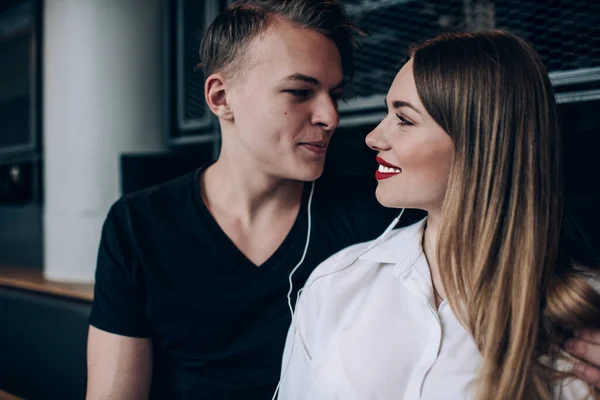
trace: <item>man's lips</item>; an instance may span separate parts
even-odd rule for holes
[[[377,180],[381,180],[385,179],[390,178],[401,173],[403,169],[390,163],[386,161],[380,157],[376,157],[379,167],[375,174]]]
[[[302,142],[298,145],[318,155],[325,154],[328,146],[328,142],[324,141],[314,141],[310,142]]]

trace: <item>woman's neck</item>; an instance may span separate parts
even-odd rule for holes
[[[441,299],[436,295],[436,304],[438,307],[442,300],[446,298],[446,293],[443,287],[437,256],[437,240],[440,224],[440,218],[439,214],[430,212],[427,219],[422,244],[424,253],[427,259],[429,267],[433,285]]]

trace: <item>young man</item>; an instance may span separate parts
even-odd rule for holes
[[[269,0],[238,3],[222,13],[209,28],[202,44],[201,59],[206,78],[205,93],[208,106],[219,119],[222,135],[222,148],[218,160],[208,167],[164,185],[121,198],[112,208],[104,226],[98,260],[95,297],[89,336],[89,398],[146,398],[151,390],[151,397],[169,399],[271,399],[279,378],[281,357],[291,317],[288,305],[289,274],[299,265],[293,276],[292,305],[297,292],[313,269],[330,255],[347,246],[377,237],[397,214],[379,206],[374,195],[374,181],[333,179],[316,181],[323,171],[327,146],[338,124],[337,101],[352,70],[355,29],[338,3],[324,0]]]
[[[291,317],[288,304],[289,276],[295,268],[290,304],[294,304],[297,292],[313,269],[330,255],[347,246],[375,238],[391,223],[397,212],[380,207],[374,195],[375,180],[319,178],[323,169],[327,147],[338,122],[337,101],[352,71],[355,27],[350,23],[340,5],[330,0],[250,0],[230,6],[209,26],[200,52],[206,78],[205,93],[210,110],[219,118],[222,135],[222,152],[214,164],[171,182],[119,199],[110,211],[103,230],[98,259],[95,296],[88,345],[88,399],[135,399],[140,398],[189,399],[271,399],[279,378],[282,352]],[[405,215],[401,225],[416,220]]]

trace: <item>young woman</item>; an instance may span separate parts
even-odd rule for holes
[[[445,34],[412,48],[410,58],[397,75],[386,98],[388,115],[367,138],[367,145],[378,152],[377,198],[385,207],[416,208],[427,211],[427,218],[412,226],[394,231],[371,243],[355,245],[329,258],[312,273],[301,295],[287,342],[282,368],[281,399],[421,399],[425,400],[480,399],[515,400],[599,398],[596,390],[571,376],[569,358],[560,347],[576,328],[600,328],[600,296],[593,286],[596,272],[581,263],[571,251],[565,233],[561,171],[561,146],[553,90],[542,62],[530,45],[508,32]]]

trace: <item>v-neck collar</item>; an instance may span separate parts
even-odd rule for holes
[[[310,191],[310,184],[304,183],[303,188],[300,207],[292,227],[281,244],[269,258],[261,264],[257,265],[249,259],[235,244],[219,225],[202,200],[200,189],[200,174],[210,165],[207,165],[198,169],[194,175],[193,196],[199,215],[207,230],[214,237],[216,242],[221,244],[221,251],[234,255],[243,265],[258,271],[275,270],[279,270],[278,266],[285,259],[286,255],[292,252],[300,246],[298,239],[302,237],[302,233],[305,232],[308,226],[306,218],[308,198]],[[304,242],[300,243],[303,247]],[[293,264],[289,269],[293,268]]]

